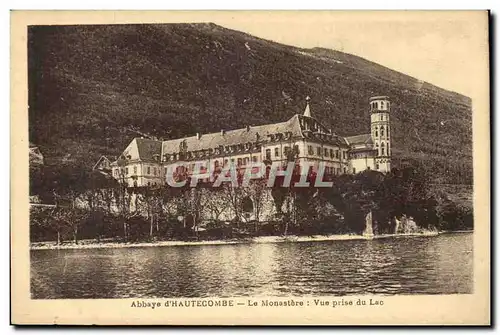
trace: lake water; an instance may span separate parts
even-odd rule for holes
[[[429,237],[404,237],[369,240],[353,240],[314,242],[220,245],[72,250],[31,250],[31,289],[33,298],[115,298],[230,297],[263,295],[270,296],[303,296],[369,294],[446,294],[473,292],[473,233],[455,233]]]

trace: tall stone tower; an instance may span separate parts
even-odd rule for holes
[[[377,152],[375,158],[375,170],[382,172],[389,172],[391,169],[391,155],[390,110],[390,104],[389,97],[385,96],[378,96],[370,98],[371,129],[371,133],[374,145],[374,148]]]

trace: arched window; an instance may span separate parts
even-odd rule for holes
[[[375,137],[378,137],[378,127],[376,127],[375,130]]]
[[[384,131],[385,127],[383,126],[382,126],[380,131],[381,133],[382,138],[384,135]]]
[[[381,146],[381,154],[382,156],[385,155],[385,145],[382,141]]]
[[[380,116],[380,120],[383,121],[384,120],[384,116],[382,113]]]

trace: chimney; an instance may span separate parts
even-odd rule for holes
[[[250,131],[250,126],[248,125],[247,124],[246,129],[247,132]]]
[[[196,133],[196,137],[199,141],[201,137],[201,134],[200,133]]]
[[[223,128],[221,131],[221,135],[224,136],[225,135],[225,131]]]

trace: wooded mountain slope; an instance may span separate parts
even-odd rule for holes
[[[389,95],[392,102],[392,128],[394,165],[404,158],[423,165],[433,173],[437,182],[470,183],[472,164],[472,121],[471,102],[469,98],[437,87],[353,55],[321,48],[305,49],[283,45],[211,24],[170,24],[158,25],[33,26],[29,30],[28,50],[29,58],[29,141],[39,146],[48,164],[67,164],[90,168],[101,155],[118,155],[133,138],[141,135],[171,138],[286,120],[296,113],[302,113],[306,96],[310,95],[312,115],[341,135],[352,135],[369,131],[368,98],[375,95]]]

